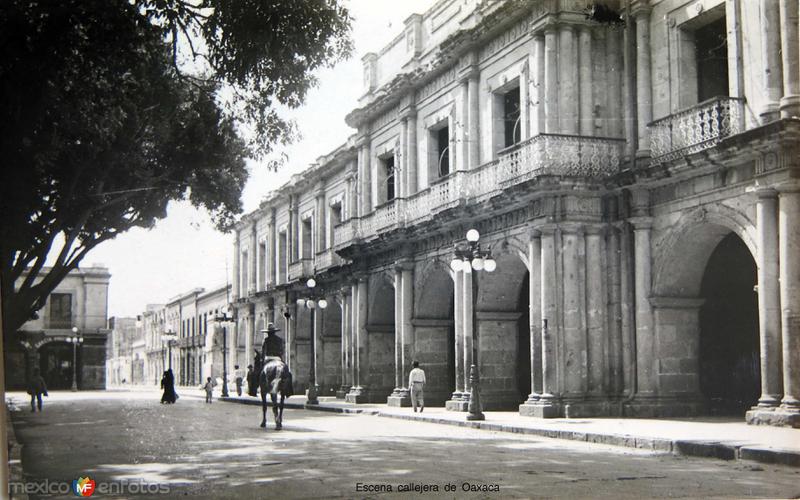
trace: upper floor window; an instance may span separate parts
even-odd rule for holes
[[[379,158],[379,165],[382,182],[382,198],[381,202],[387,202],[395,199],[396,195],[395,186],[395,160],[393,152],[385,156]]]
[[[277,279],[278,283],[286,283],[288,260],[288,243],[287,232],[284,230],[279,232],[277,258]]]
[[[267,257],[267,252],[266,241],[260,241],[258,248],[259,249],[258,256],[258,289],[259,291],[264,289],[266,285],[267,280],[267,276],[266,263],[268,262]]]
[[[445,120],[440,124],[430,129],[429,140],[429,152],[430,178],[435,179],[449,175],[450,171],[450,135],[447,120]]]
[[[726,20],[724,16],[700,27],[694,32],[695,38],[698,96],[698,103],[714,97],[729,95],[728,58],[727,41]]]
[[[334,238],[333,239],[334,232],[334,228],[342,222],[343,218],[343,214],[342,203],[340,200],[335,203],[331,204],[329,214],[329,243],[328,247],[333,246]]]
[[[54,293],[50,295],[50,311],[49,324],[50,328],[68,328],[72,327],[72,295],[67,293]]]
[[[504,147],[509,147],[521,141],[521,128],[520,123],[521,119],[520,96],[520,88],[518,86],[502,94],[503,109],[503,119]]]
[[[312,258],[312,243],[313,233],[312,218],[310,217],[302,220],[301,235],[302,252],[301,259],[308,259]]]

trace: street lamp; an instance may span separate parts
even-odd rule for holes
[[[222,326],[223,341],[222,342],[222,361],[223,365],[222,372],[222,391],[221,393],[222,397],[229,397],[227,378],[227,332],[226,323],[233,321],[233,316],[228,314],[227,308],[214,316],[214,321]]]
[[[316,364],[315,345],[316,341],[314,329],[315,321],[315,311],[317,307],[323,310],[329,305],[321,292],[315,295],[316,280],[312,277],[305,282],[308,289],[309,296],[306,298],[298,298],[297,301],[298,306],[306,307],[310,313],[310,355],[311,361],[309,371],[309,386],[306,404],[319,404],[316,385]]]
[[[83,337],[78,334],[78,330],[77,326],[72,328],[73,335],[67,337],[67,341],[73,345],[73,365],[72,382],[71,391],[75,392],[78,390],[77,383],[77,349],[78,345],[83,343]]]
[[[168,350],[168,369],[171,369],[171,350],[173,343],[177,340],[177,336],[170,327],[169,327],[163,335],[162,333],[162,342],[166,342]]]
[[[470,368],[470,398],[468,404],[467,420],[485,420],[480,401],[479,391],[480,379],[478,364],[478,341],[477,304],[478,272],[483,271],[491,273],[496,269],[497,265],[491,254],[491,249],[482,250],[479,243],[480,235],[476,229],[469,229],[466,234],[467,243],[456,243],[453,259],[450,264],[453,271],[472,275],[472,362]]]

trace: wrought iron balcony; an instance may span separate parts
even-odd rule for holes
[[[713,147],[724,138],[744,131],[744,98],[716,97],[655,121],[649,124],[652,161],[659,163],[666,162]]]
[[[461,203],[475,203],[493,196],[510,187],[544,175],[556,175],[597,179],[608,177],[618,171],[624,141],[620,139],[589,137],[553,134],[541,134],[499,152],[497,159],[472,170],[454,172],[432,183],[428,188],[403,199],[397,199],[379,206],[372,213],[360,218],[354,218],[334,228],[334,247],[339,248],[356,239],[367,239],[392,229],[417,224]]]

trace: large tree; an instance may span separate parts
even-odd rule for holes
[[[291,140],[293,128],[276,113],[276,106],[298,107],[313,82],[312,72],[349,54],[349,13],[334,0],[62,0],[57,1],[5,0],[0,7],[0,213],[0,265],[4,332],[15,331],[39,309],[56,286],[97,245],[133,227],[149,227],[165,216],[168,201],[185,199],[210,211],[218,228],[226,230],[241,209],[240,195],[247,177],[245,157],[269,154],[275,144]]]

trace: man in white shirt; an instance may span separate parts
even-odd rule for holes
[[[424,402],[423,389],[426,382],[425,373],[419,366],[419,362],[415,360],[413,363],[413,368],[409,375],[409,386],[412,404],[415,413],[417,411],[417,407],[420,406],[420,414],[424,409]]]
[[[236,387],[237,395],[240,396],[242,395],[242,391],[244,372],[240,369],[239,365],[235,365],[234,375]]]

